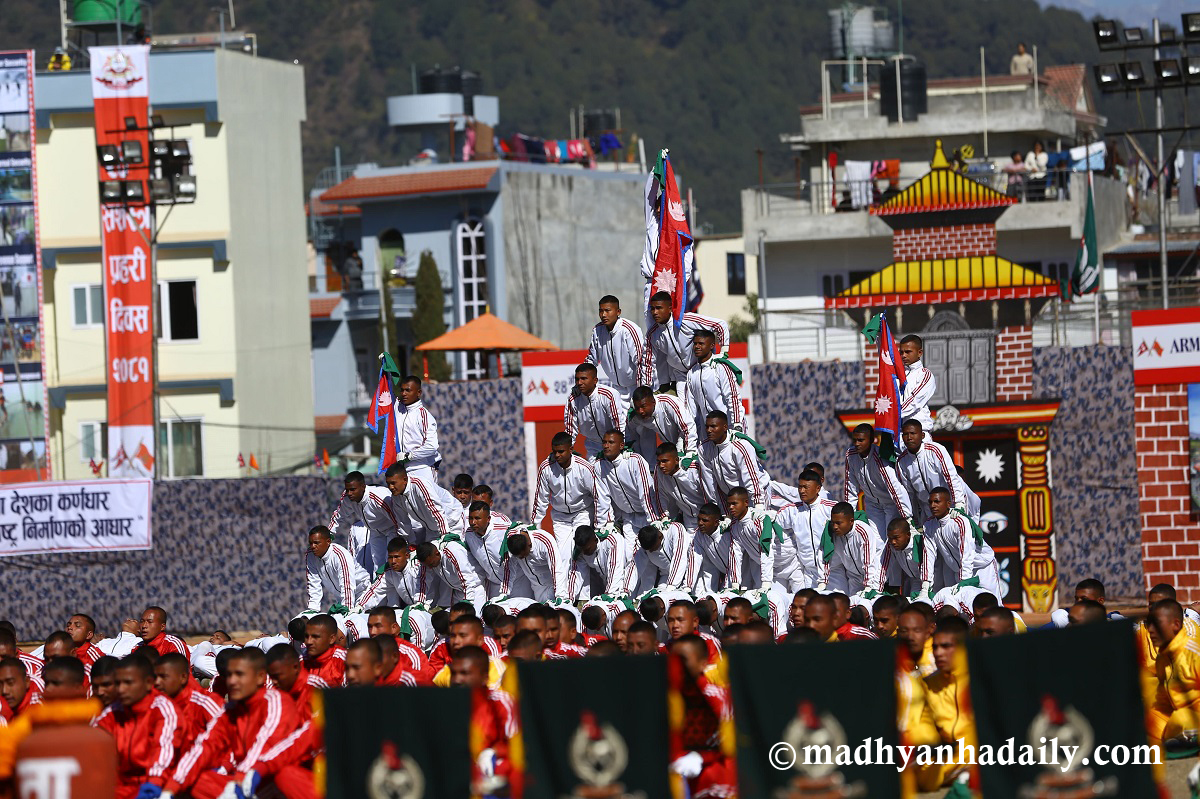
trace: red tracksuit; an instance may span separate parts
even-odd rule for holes
[[[175,706],[170,699],[153,688],[144,698],[126,709],[118,702],[105,708],[93,725],[114,735],[118,753],[118,780],[117,799],[134,798],[142,784],[164,785],[174,760],[181,733]]]
[[[179,638],[173,635],[162,632],[149,641],[144,644],[154,648],[160,655],[164,655],[174,652],[182,655],[190,661],[190,651],[186,644]]]
[[[224,709],[223,704],[206,691],[197,688],[189,683],[172,699],[178,717],[181,734],[178,747],[180,754],[189,750],[199,736],[208,726],[211,721],[222,713]]]
[[[473,691],[471,716],[472,738],[478,733],[479,750],[471,752],[475,757],[484,749],[492,749],[495,754],[494,774],[511,782],[514,777],[509,748],[511,738],[517,734],[516,708],[512,698],[502,691],[483,688]],[[472,762],[473,782],[479,780],[482,775],[477,762]],[[521,791],[517,790],[512,794],[519,795]]]
[[[216,799],[230,782],[241,782],[250,771],[256,772],[267,782],[271,782],[288,799],[314,799],[316,795],[311,772],[298,765],[308,756],[311,744],[311,724],[302,720],[294,701],[288,695],[273,688],[261,688],[246,700],[228,703],[224,712],[213,721],[188,752],[184,754],[166,787],[176,793],[190,787],[192,799]],[[222,774],[214,770],[221,767],[230,773]]]
[[[325,682],[330,687],[340,687],[344,685],[346,649],[336,646],[328,650],[320,656],[305,658],[304,666],[307,671],[315,675]]]
[[[302,721],[310,721],[312,713],[311,700],[312,691],[325,689],[329,687],[322,679],[302,668],[301,672],[290,690],[286,692],[295,702]]]
[[[399,650],[401,663],[407,663],[406,669],[419,679],[425,679],[424,684],[430,684],[433,678],[440,669],[434,670],[434,662],[432,658],[439,653],[436,647],[430,658],[426,657],[422,649],[397,635],[395,639]],[[438,645],[445,651],[445,641]],[[441,665],[446,665],[444,660]]]

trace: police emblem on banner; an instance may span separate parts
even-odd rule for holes
[[[645,797],[644,791],[628,795],[619,779],[624,774],[629,762],[628,747],[623,737],[611,724],[597,722],[595,715],[590,710],[583,710],[580,714],[580,723],[571,738],[568,752],[571,769],[583,784],[576,789],[575,795],[581,799],[641,799]]]
[[[1117,795],[1119,784],[1118,777],[1111,776],[1098,780],[1092,769],[1087,766],[1095,747],[1095,731],[1085,716],[1072,706],[1061,707],[1054,697],[1048,694],[1042,698],[1042,709],[1031,722],[1026,741],[1030,748],[1036,749],[1051,741],[1054,748],[1073,747],[1074,755],[1068,764],[1061,766],[1056,762],[1046,767],[1033,783],[1021,786],[1018,795],[1019,799],[1055,799],[1066,796],[1111,797]]]
[[[798,774],[787,786],[777,789],[774,795],[779,799],[798,799],[817,796],[832,799],[851,799],[868,796],[866,785],[861,781],[847,782],[837,766],[833,755],[847,745],[847,736],[843,727],[831,712],[818,713],[812,703],[806,700],[800,702],[795,718],[784,728],[781,740],[789,745],[796,755],[792,767]],[[806,754],[823,752],[829,755],[811,758],[816,762],[810,762]]]
[[[367,792],[369,799],[422,799],[425,792],[425,779],[423,771],[414,759],[400,752],[394,743],[389,740],[381,743],[380,754],[372,764],[367,775]]]

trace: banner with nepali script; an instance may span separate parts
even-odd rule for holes
[[[99,181],[133,181],[140,184],[140,193],[132,199],[126,194],[122,202],[101,204],[102,251],[104,278],[108,422],[108,474],[115,477],[143,477],[154,475],[155,446],[153,394],[154,296],[150,242],[153,236],[153,211],[146,202],[149,152],[148,133],[149,98],[148,85],[148,46],[89,47],[97,146],[114,145],[120,153],[123,142],[138,142],[141,152],[140,164],[118,160],[112,166],[99,165]]]
[[[151,523],[152,481],[147,479],[133,480],[101,480],[50,482],[9,485],[0,490],[0,557],[49,553],[151,549]]]

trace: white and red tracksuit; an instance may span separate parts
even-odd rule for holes
[[[389,540],[398,534],[397,521],[388,502],[390,495],[386,488],[375,486],[366,486],[362,500],[354,503],[344,491],[328,523],[328,527],[335,536],[339,536],[353,556],[372,572],[386,562],[386,547]]]
[[[767,507],[771,500],[770,477],[758,458],[754,447],[746,440],[736,436],[731,431],[720,444],[705,440],[700,447],[699,455],[701,478],[705,499],[718,505],[724,514],[728,512],[726,497],[729,490],[735,487],[742,487],[750,493],[749,503],[751,507]]]
[[[886,545],[870,522],[855,520],[853,528],[843,536],[833,534],[834,552],[830,567],[828,588],[833,591],[840,591],[851,596],[870,589],[881,593],[884,587],[882,565],[883,549]]]
[[[511,554],[505,562],[509,565],[509,574],[524,574],[532,593],[532,599],[538,602],[547,602],[556,598],[570,600],[569,555],[562,552],[555,538],[540,529],[528,532],[530,539],[530,549],[524,559]],[[511,586],[504,585],[504,594],[510,593]]]
[[[611,331],[602,323],[598,323],[593,329],[585,362],[595,364],[599,384],[615,389],[626,402],[634,390],[640,386],[652,386],[654,381],[654,363],[644,346],[642,331],[637,325],[625,318],[619,316]]]
[[[423,478],[410,476],[403,495],[389,497],[389,505],[398,524],[412,546],[427,541],[435,541],[446,535],[462,535],[466,526],[465,511],[460,501],[449,492],[436,483]]]
[[[633,542],[641,528],[660,515],[656,500],[650,468],[645,459],[635,452],[621,451],[612,461],[602,456],[597,460],[594,467],[600,492],[607,496],[612,521],[616,522],[628,542]],[[598,519],[597,524],[603,524],[611,519]]]
[[[511,520],[504,514],[492,510],[488,527],[482,537],[468,524],[463,537],[476,571],[482,582],[488,599],[500,596],[501,586],[504,581],[504,566],[500,556],[500,551],[504,543]]]
[[[429,579],[436,579],[447,588],[450,594],[449,600],[450,604],[462,601],[470,602],[479,613],[486,601],[486,592],[472,562],[468,551],[462,543],[459,534],[438,539],[435,544],[441,557],[437,566],[432,568],[427,566],[425,572],[425,582],[422,586],[422,595],[432,592],[427,587]]]
[[[775,520],[775,514],[767,510],[750,508],[741,519],[733,519],[730,528],[732,542],[727,572],[732,583],[743,587],[768,589],[776,583],[792,593],[806,587],[807,578],[800,564],[794,539],[784,531],[780,534],[772,534],[767,543],[767,552],[763,552],[762,542],[765,535],[764,527]],[[747,561],[746,571],[742,571],[743,555]]]
[[[906,381],[903,391],[900,413],[902,420],[914,419],[919,422],[926,433],[932,432],[933,420],[928,406],[936,390],[936,380],[932,373],[923,364],[921,360],[917,360],[911,365],[905,367]]]
[[[724,586],[733,584],[727,578],[732,546],[732,536],[729,529],[730,523],[728,519],[723,519],[717,529],[710,535],[697,529],[692,538],[693,559],[695,566],[695,578],[692,589],[694,594],[699,597],[721,590]]]
[[[408,406],[399,401],[395,401],[395,415],[401,460],[410,478],[415,476],[431,482],[436,481],[436,469],[440,458],[436,419],[423,404],[420,399]]]
[[[802,501],[785,506],[776,515],[776,522],[784,528],[785,534],[791,537],[796,550],[798,561],[806,583],[802,588],[814,588],[819,584],[828,583],[829,564],[824,563],[822,555],[822,538],[832,510],[836,503],[828,499],[819,498],[811,505]]]
[[[150,783],[161,786],[167,782],[181,734],[177,711],[170,698],[153,689],[146,696],[128,708],[118,702],[105,708],[93,722],[93,726],[108,732],[115,738],[118,757],[117,774],[118,782],[117,799],[131,799],[136,796],[141,785]]]
[[[256,772],[288,799],[308,799],[316,796],[312,772],[299,765],[311,754],[312,734],[310,722],[304,720],[290,695],[265,686],[244,701],[228,703],[224,712],[211,723],[189,751],[182,756],[166,788],[176,793],[188,788],[193,799],[217,799],[231,782],[240,783],[251,771]]]
[[[334,646],[317,657],[310,656],[304,658],[303,664],[306,670],[318,677],[331,687],[339,687],[345,684],[345,667],[346,649],[339,646]]]
[[[716,336],[715,354],[722,353],[730,340],[728,323],[724,320],[693,313],[684,313],[677,328],[673,319],[662,325],[655,323],[647,330],[646,347],[653,360],[656,383],[660,385],[668,383],[681,383],[687,380],[688,372],[696,362],[692,346],[693,335],[699,330],[708,330]],[[677,388],[682,397],[683,390],[681,386]]]
[[[630,548],[628,541],[620,534],[597,531],[598,542],[596,551],[590,556],[579,553],[573,562],[569,578],[569,593],[571,599],[586,599],[592,597],[591,580],[593,572],[599,576],[603,587],[597,594],[617,595],[624,591],[629,568]]]
[[[715,410],[723,411],[727,416],[730,430],[744,430],[744,409],[741,403],[737,377],[727,364],[715,360],[716,356],[710,356],[707,360],[694,364],[688,372],[686,380],[686,409],[694,420],[697,432],[704,431],[707,414]]]
[[[901,482],[895,468],[885,462],[873,444],[872,449],[864,459],[852,445],[847,451],[845,465],[845,481],[843,493],[843,500],[855,506],[860,491],[863,495],[863,508],[882,539],[886,534],[887,526],[895,517],[911,518],[912,508],[907,491]]]
[[[569,466],[564,470],[552,456],[543,460],[539,466],[529,523],[538,526],[549,508],[555,541],[564,553],[565,561],[573,550],[575,528],[584,525],[599,526],[610,519],[609,496],[599,487],[599,479],[593,464],[583,457],[573,454]]]
[[[332,542],[324,556],[319,557],[310,551],[306,553],[306,574],[307,610],[325,611],[336,603],[349,608],[359,604],[359,598],[366,593],[371,586],[371,575],[353,557],[349,550]]]
[[[200,689],[189,683],[175,696],[170,698],[176,710],[180,735],[177,748],[180,753],[187,751],[208,726],[211,721],[222,713],[224,709],[222,703],[216,700],[212,694]]]
[[[699,507],[705,502],[699,460],[694,453],[682,458],[675,472],[669,475],[657,468],[654,473],[656,499],[659,509],[669,518],[682,522],[690,532],[696,532]]]
[[[967,508],[967,502],[964,484],[956,469],[951,455],[943,445],[925,439],[915,454],[905,447],[897,463],[897,471],[901,482],[908,491],[914,508],[920,510],[920,524],[932,517],[929,502],[929,492],[935,487],[943,487],[949,490],[953,507]]]
[[[913,534],[904,550],[898,551],[888,544],[884,545],[881,564],[886,584],[899,587],[905,597],[916,591],[927,590],[932,594],[938,587],[937,547],[935,541],[927,534]],[[920,562],[914,561],[914,553]]]
[[[603,435],[610,430],[616,430],[625,435],[626,419],[626,404],[617,390],[603,385],[597,385],[590,395],[580,393],[574,390],[564,406],[564,430],[574,441],[579,434],[584,436],[587,455],[591,458],[598,457],[601,451]]]
[[[369,588],[358,599],[362,608],[372,608],[382,604],[391,607],[402,607],[423,601],[421,590],[425,568],[415,557],[410,557],[403,572],[397,572],[389,568],[376,578]]]
[[[660,588],[686,592],[691,590],[694,579],[694,561],[691,544],[691,536],[683,526],[675,521],[664,524],[656,524],[663,536],[660,548],[652,552],[639,547],[634,553],[626,585],[626,593],[636,596],[656,588]]]
[[[998,598],[1002,597],[997,560],[993,551],[986,541],[977,542],[968,516],[952,509],[946,516],[940,519],[933,517],[925,523],[925,535],[936,544],[942,584],[946,587],[954,587],[961,581],[975,577],[979,577],[979,588],[992,593]]]
[[[663,443],[674,443],[679,454],[695,450],[700,445],[694,419],[687,410],[685,400],[668,394],[658,394],[654,396],[655,405],[651,418],[645,419],[635,412],[631,413],[628,418],[628,427],[645,433],[647,442],[653,443],[656,435]],[[655,461],[655,447],[651,444],[650,452],[640,452],[650,463]]]

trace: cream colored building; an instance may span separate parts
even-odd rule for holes
[[[698,235],[695,240],[695,264],[704,293],[699,312],[705,315],[728,320],[736,316],[749,321],[749,314],[745,307],[747,293],[757,293],[758,281],[757,258],[745,252],[746,248],[744,237],[741,233]]]
[[[158,467],[162,477],[234,477],[247,471],[238,467],[238,456],[254,454],[263,472],[307,467],[314,454],[313,412],[300,127],[306,116],[302,67],[229,51],[151,52],[150,97],[153,112],[174,128],[154,135],[190,140],[198,198],[193,205],[159,206],[158,276],[160,292]],[[44,341],[50,434],[47,449],[55,479],[90,477],[89,459],[103,460],[106,410],[97,164],[89,73],[83,70],[39,74],[36,78],[38,198],[44,276]]]

